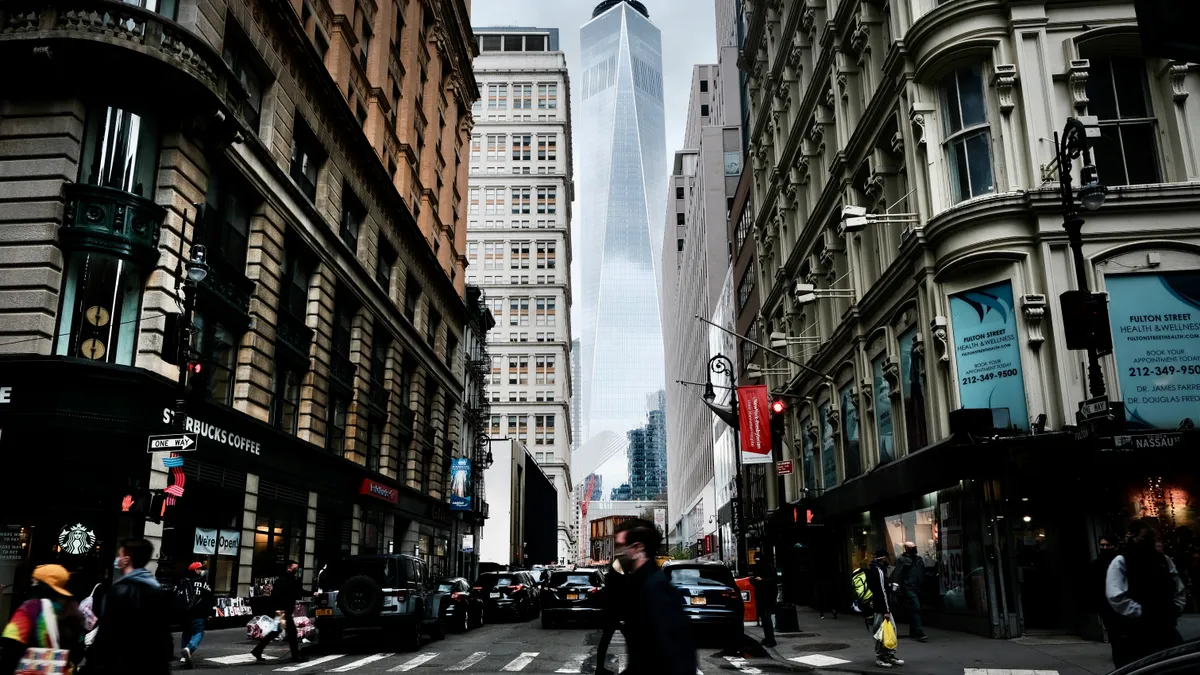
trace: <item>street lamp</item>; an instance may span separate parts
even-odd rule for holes
[[[796,296],[795,300],[797,304],[807,304],[819,299],[832,298],[851,299],[855,299],[855,293],[853,289],[838,288],[820,289],[815,288],[815,284],[796,282],[794,290]]]
[[[1093,116],[1069,117],[1061,136],[1055,135],[1059,181],[1059,190],[1063,210],[1064,226],[1072,252],[1077,284],[1077,301],[1094,310],[1104,298],[1097,299],[1090,294],[1082,248],[1081,230],[1085,222],[1076,205],[1072,182],[1072,160],[1082,156],[1080,202],[1086,211],[1095,211],[1103,205],[1108,190],[1099,182],[1097,167],[1093,164],[1090,149],[1090,139],[1102,137],[1097,118]],[[1095,337],[1098,331],[1108,334],[1107,312],[1105,307],[1103,326],[1089,325],[1086,346],[1088,357],[1088,383],[1092,398],[1106,397],[1106,390]]]
[[[735,383],[734,368],[732,361],[722,354],[716,354],[708,362],[706,383],[703,398],[707,406],[734,430],[734,486],[731,501],[737,546],[737,565],[741,572],[748,573],[748,556],[742,497],[742,472],[738,402],[736,390],[732,388]],[[731,389],[730,402],[728,408],[715,404],[715,386],[713,380],[714,375],[722,375],[728,378]]]
[[[855,232],[863,230],[870,224],[880,223],[885,224],[899,224],[913,226],[920,225],[920,214],[912,213],[900,213],[896,214],[886,213],[867,213],[865,207],[854,205],[844,205],[842,209],[842,218],[839,224],[839,234],[844,235],[850,232]]]

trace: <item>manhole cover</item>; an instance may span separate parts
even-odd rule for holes
[[[815,633],[793,632],[792,633],[776,632],[779,636],[791,638],[802,639],[818,637],[820,635]]]
[[[851,644],[828,642],[819,642],[815,643],[808,643],[794,647],[794,651],[798,653],[812,653],[834,651],[850,648]]]

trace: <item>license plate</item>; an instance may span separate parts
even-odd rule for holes
[[[692,605],[706,605],[706,598],[702,597],[693,597],[690,599]]]
[[[333,616],[333,608],[318,608],[315,613],[317,617],[324,616]]]
[[[567,597],[568,600],[578,600],[580,596],[577,594],[568,594]]]
[[[492,592],[489,594],[489,598],[494,599],[499,599],[502,595],[498,592]]]

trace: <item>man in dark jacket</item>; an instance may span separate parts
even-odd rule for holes
[[[697,667],[696,655],[679,593],[656,564],[654,558],[661,542],[661,535],[652,523],[641,519],[632,519],[621,524],[615,535],[616,555],[626,573],[621,616],[624,622],[629,662],[625,675],[695,675]]]
[[[294,561],[288,561],[285,573],[278,578],[273,585],[270,597],[272,601],[271,605],[282,617],[279,628],[263,636],[252,652],[257,662],[264,662],[263,651],[279,634],[280,630],[284,632],[290,648],[292,661],[300,662],[304,660],[300,653],[293,615],[297,602],[303,593],[299,576],[299,565]]]
[[[867,583],[872,595],[871,602],[874,619],[870,628],[872,635],[878,632],[885,622],[892,620],[890,604],[888,598],[887,570],[890,554],[886,549],[878,549],[867,573]],[[903,665],[904,661],[897,658],[894,649],[885,648],[881,640],[875,639],[876,666],[883,668],[889,668],[896,666]]]
[[[1115,557],[1109,567],[1106,580],[1106,596],[1109,604],[1125,627],[1121,652],[1122,662],[1114,663],[1118,668],[1150,654],[1179,644],[1182,640],[1176,628],[1177,619],[1186,603],[1186,592],[1173,561],[1156,549],[1156,532],[1144,521],[1135,521],[1129,529],[1133,535],[1122,554]]]
[[[755,572],[750,581],[754,591],[758,616],[761,621],[764,633],[764,640],[760,643],[764,647],[772,647],[776,646],[773,623],[773,616],[776,610],[777,584],[774,565],[768,562],[760,562],[755,567]]]
[[[1098,544],[1099,553],[1096,558],[1089,564],[1084,581],[1082,606],[1098,615],[1104,627],[1112,652],[1113,662],[1126,662],[1123,656],[1124,640],[1124,627],[1119,617],[1109,604],[1106,595],[1107,575],[1108,569],[1117,554],[1116,544],[1118,540],[1112,534],[1099,537]]]
[[[203,563],[193,562],[184,578],[180,580],[177,590],[177,598],[181,598],[185,605],[182,609],[181,658],[188,668],[194,667],[193,656],[203,638],[206,619],[212,610],[214,602],[212,589],[207,583]]]
[[[924,634],[921,618],[921,608],[919,594],[924,582],[925,567],[924,562],[918,554],[916,545],[912,542],[904,542],[904,553],[898,560],[892,575],[893,587],[899,596],[906,600],[909,611],[909,637],[925,643],[929,638]]]
[[[173,651],[169,614],[170,596],[162,589],[152,573],[145,569],[153,554],[153,545],[145,539],[130,539],[121,543],[114,565],[118,576],[101,602],[97,635],[87,654],[86,674],[121,675],[132,673],[148,675],[164,675],[169,672],[169,664]]]
[[[620,613],[624,600],[621,595],[622,591],[623,571],[618,560],[614,562],[613,568],[605,577],[605,601],[602,619],[603,627],[602,636],[598,647],[596,661],[596,675],[613,675],[613,671],[609,670],[606,665],[608,647],[616,631],[621,629],[621,622]]]

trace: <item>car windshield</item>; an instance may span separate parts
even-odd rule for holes
[[[438,586],[438,592],[453,592],[454,590],[453,584],[449,583],[440,583]]]
[[[519,583],[513,576],[507,575],[485,575],[480,577],[478,585],[485,587],[490,586],[507,586]]]
[[[584,573],[554,573],[550,579],[550,584],[555,587],[566,586],[589,586],[593,585],[591,575]]]
[[[732,574],[727,568],[719,566],[705,566],[701,567],[669,567],[668,574],[671,582],[678,586],[717,586],[734,588],[735,584]]]
[[[319,586],[323,591],[336,591],[349,579],[356,576],[366,576],[372,578],[384,588],[394,587],[406,578],[401,559],[385,558],[366,558],[357,559],[336,560],[327,565],[320,575]]]

